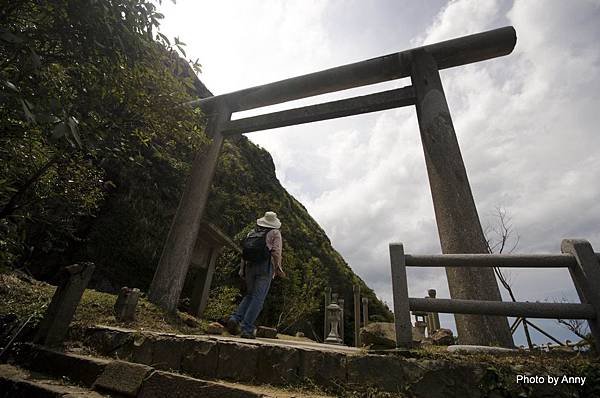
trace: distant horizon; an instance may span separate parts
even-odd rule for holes
[[[495,225],[497,207],[505,210],[519,242],[516,251],[527,253],[559,253],[561,238],[585,237],[600,252],[600,186],[591,182],[600,180],[600,156],[588,148],[599,148],[600,138],[595,131],[600,119],[600,50],[593,42],[600,32],[596,22],[600,13],[599,1],[582,1],[573,6],[560,1],[477,2],[473,0],[410,2],[383,1],[369,4],[355,0],[344,2],[269,1],[251,2],[195,2],[179,0],[176,5],[166,2],[160,7],[165,15],[160,31],[187,43],[188,58],[199,58],[204,70],[199,79],[216,95],[495,28],[512,24],[517,32],[517,46],[511,55],[440,72],[482,226]],[[334,247],[354,270],[392,310],[388,243],[402,240],[408,254],[441,252],[415,113],[411,107],[249,134],[250,140],[271,152],[281,184],[306,207],[310,215],[323,227]],[[566,270],[511,270],[508,274],[518,301],[579,301]],[[410,84],[408,78],[241,113],[237,117],[375,92]],[[422,298],[428,288],[436,288],[439,297],[449,297],[444,271],[437,270],[409,270],[409,295]],[[560,340],[577,338],[553,320],[533,320]],[[442,326],[455,329],[452,315],[442,315]],[[522,329],[515,336],[515,344],[525,344]],[[547,343],[547,338],[533,332],[534,341]]]

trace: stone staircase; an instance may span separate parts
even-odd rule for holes
[[[19,347],[12,357],[11,364],[0,364],[0,397],[34,397],[92,398],[109,397],[169,398],[221,397],[244,398],[273,397],[298,397],[319,396],[281,390],[221,381],[208,381],[180,374],[159,370],[147,365],[124,361],[99,358],[91,356],[61,352],[30,344],[26,344]]]

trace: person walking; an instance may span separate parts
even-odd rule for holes
[[[241,338],[255,338],[254,324],[263,307],[264,302],[269,290],[271,282],[276,276],[285,276],[282,266],[282,236],[280,231],[281,223],[275,212],[267,211],[264,216],[256,221],[256,227],[247,235],[242,244],[243,252],[240,274],[246,281],[246,293],[234,314],[229,317],[226,324],[227,331],[234,335],[241,334]]]

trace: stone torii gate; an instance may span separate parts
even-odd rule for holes
[[[200,107],[210,117],[206,132],[213,140],[208,150],[198,154],[193,163],[192,170],[164,247],[161,258],[149,291],[150,300],[168,310],[174,310],[185,279],[201,219],[205,210],[217,162],[225,138],[256,131],[414,105],[416,109],[440,240],[443,253],[487,253],[487,246],[475,205],[438,70],[495,58],[511,53],[516,43],[516,32],[512,26],[489,31],[408,50],[246,89],[193,101],[190,105]],[[239,119],[231,120],[232,113],[346,89],[402,78],[411,76],[412,85],[398,89]],[[492,268],[449,267],[446,271],[451,297],[457,299],[502,300]],[[460,341],[465,344],[497,344],[511,347],[513,343],[506,317],[461,315],[455,316]]]

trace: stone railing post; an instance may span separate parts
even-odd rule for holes
[[[323,342],[328,337],[329,333],[329,326],[328,311],[328,307],[331,302],[331,288],[326,286],[324,296],[324,325],[323,334],[324,332]]]
[[[69,266],[62,269],[60,277],[62,281],[56,290],[41,322],[36,335],[34,338],[34,342],[47,346],[52,347],[61,345],[67,334],[69,326],[75,313],[77,307],[94,271],[94,264],[90,263],[82,263]]]
[[[575,267],[570,267],[569,270],[581,303],[586,303],[590,304],[594,307],[596,314],[596,319],[588,319],[588,323],[596,344],[600,344],[600,263],[591,245],[588,241],[579,239],[564,239],[561,243],[561,252],[571,254],[575,257],[577,264]]]
[[[405,260],[404,252],[402,243],[392,243],[389,245],[390,255],[392,282],[394,319],[395,325],[396,343],[397,347],[411,347],[413,343],[412,336],[412,326],[410,316],[410,312]]]
[[[368,298],[364,297],[363,297],[362,300],[362,311],[363,327],[367,327],[369,322],[368,300]]]
[[[355,347],[361,347],[360,340],[360,285],[353,285],[353,294],[354,316],[354,342]]]

